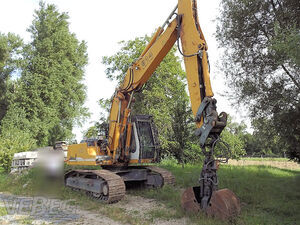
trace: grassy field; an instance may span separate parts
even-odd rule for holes
[[[128,190],[128,194],[142,196],[148,198],[155,199],[166,206],[164,210],[152,209],[144,219],[133,214],[129,214],[123,209],[110,205],[105,205],[91,200],[80,192],[73,192],[68,189],[58,185],[58,188],[52,190],[52,194],[61,199],[76,199],[74,204],[78,204],[86,209],[98,211],[105,215],[116,220],[133,224],[151,224],[156,218],[171,219],[178,219],[188,217],[191,223],[200,224],[240,224],[244,225],[277,224],[287,224],[296,225],[300,220],[300,172],[291,170],[280,169],[264,166],[240,166],[222,165],[218,172],[220,183],[219,188],[228,188],[235,192],[241,201],[242,209],[241,215],[234,220],[225,223],[216,219],[207,218],[203,215],[188,215],[181,210],[180,203],[180,197],[184,188],[196,185],[201,169],[201,165],[187,165],[183,168],[171,161],[164,161],[160,166],[173,172],[176,177],[176,187],[165,187],[161,189],[143,190]],[[12,176],[0,172],[0,191],[20,195],[32,195],[38,193],[41,189],[45,190],[38,181],[38,171],[31,171],[25,175],[19,176]]]
[[[285,170],[263,166],[238,166],[222,165],[218,173],[220,182],[219,188],[228,188],[235,192],[238,197],[240,198],[242,206],[242,213],[234,223],[239,224],[297,224],[297,221],[300,221],[300,171]],[[183,169],[179,166],[172,164],[168,164],[163,166],[174,173],[177,179],[177,188],[185,188],[195,184],[201,170],[201,166],[191,165],[187,166]],[[169,194],[173,190],[168,190],[164,193],[168,196],[160,196],[159,190],[145,192],[146,196],[159,199],[163,199],[171,205],[175,205],[180,196],[178,195],[171,204]],[[180,206],[177,202],[177,210],[180,211]],[[174,191],[174,195],[178,192]]]
[[[287,158],[278,158],[272,157],[274,158],[270,157],[243,157],[240,159],[244,160],[255,161],[276,161],[287,162],[290,160]]]
[[[286,158],[252,158],[246,157],[238,160],[230,159],[228,163],[229,165],[242,166],[250,166],[248,165],[257,166],[262,165],[266,166],[279,168],[281,169],[296,170],[300,171],[300,164],[297,163],[289,160]]]

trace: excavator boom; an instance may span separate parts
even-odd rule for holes
[[[197,128],[203,128],[196,133],[200,136],[204,134],[202,145],[203,145],[210,131],[203,127],[203,110],[199,111],[200,106],[205,98],[206,103],[212,102],[213,93],[210,81],[209,68],[207,52],[207,45],[198,21],[196,1],[186,0],[179,0],[177,5],[162,27],[159,27],[147,46],[138,59],[129,67],[122,83],[116,90],[112,103],[109,120],[110,121],[109,136],[112,141],[109,145],[111,154],[118,157],[116,151],[120,148],[119,144],[119,140],[123,126],[127,124],[124,122],[122,126],[122,120],[127,121],[130,110],[131,99],[134,92],[140,89],[150,78],[153,73],[160,63],[176,42],[178,46],[180,53],[184,56],[184,60],[190,96],[192,111],[196,119],[196,124]],[[224,128],[227,124],[219,121],[217,117],[214,117],[215,122],[219,128]],[[179,42],[181,39],[182,50],[180,49]],[[208,108],[206,104],[204,108]]]
[[[189,211],[202,211],[214,215],[224,205],[236,205],[236,207],[220,210],[228,217],[239,211],[239,205],[234,203],[238,202],[237,197],[229,191],[217,191],[217,170],[219,161],[214,158],[214,149],[217,143],[221,142],[220,135],[227,123],[227,114],[223,112],[219,115],[216,110],[216,101],[211,86],[207,51],[208,47],[199,23],[196,0],[178,0],[178,4],[161,27],[159,27],[140,56],[128,69],[120,86],[116,89],[112,101],[109,118],[109,126],[106,141],[98,141],[94,149],[95,153],[91,161],[85,162],[85,165],[101,165],[107,169],[111,167],[127,167],[134,163],[146,163],[158,161],[159,156],[154,125],[151,117],[145,115],[135,116],[131,115],[131,107],[134,100],[134,94],[139,91],[150,78],[156,69],[176,42],[178,49],[184,60],[185,68],[192,111],[195,118],[196,127],[195,135],[199,136],[201,146],[205,159],[199,181],[201,186],[187,189],[184,193],[182,199],[182,207]],[[102,176],[102,181],[97,180],[98,184],[104,191],[97,191],[96,195],[104,193],[107,182],[108,172],[98,172],[78,171],[70,173],[70,176],[66,180],[69,185],[81,181],[83,186],[93,177]],[[168,172],[157,169],[151,169],[144,167],[139,173],[144,173],[148,184],[160,186],[164,183],[173,183],[173,178]],[[139,180],[136,172],[138,168],[132,168],[127,170],[114,170],[115,173],[122,177],[124,181],[132,176]],[[77,156],[81,154],[78,146],[74,146],[74,150],[70,151],[70,164],[73,159],[73,165],[78,165]],[[119,177],[114,176],[116,184],[120,183]],[[153,183],[154,178],[162,181]],[[79,180],[78,176],[87,177]],[[89,157],[90,153],[86,153],[85,157]],[[217,203],[221,199],[224,204]],[[82,143],[82,147],[87,145]]]
[[[200,208],[205,210],[209,208],[213,192],[217,190],[217,175],[216,173],[218,161],[214,159],[213,154],[215,145],[220,141],[220,134],[226,125],[227,119],[227,114],[223,112],[219,115],[216,110],[216,101],[212,89],[210,79],[208,56],[207,51],[208,47],[198,20],[196,0],[179,0],[178,4],[167,19],[163,26],[158,28],[147,46],[140,56],[128,69],[123,82],[116,91],[112,104],[110,114],[109,138],[113,141],[107,145],[115,163],[120,158],[126,162],[130,158],[128,148],[130,145],[130,138],[124,143],[119,138],[131,136],[131,129],[126,129],[126,127],[131,128],[132,124],[130,123],[129,116],[131,112],[130,106],[135,91],[139,90],[149,79],[160,63],[176,42],[180,53],[184,58],[184,60],[192,111],[194,115],[197,129],[195,133],[200,139],[200,144],[205,155],[205,160],[202,172],[200,178],[200,186],[199,193],[189,193],[189,196],[198,196],[191,200],[201,199],[198,204]],[[183,197],[183,207],[189,210],[190,204],[184,204],[191,199]],[[180,47],[180,41],[182,48]]]

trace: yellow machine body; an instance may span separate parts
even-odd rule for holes
[[[96,140],[91,140],[75,145],[70,145],[68,149],[67,164],[72,165],[98,165],[105,169],[96,171],[86,170],[78,170],[69,172],[65,177],[66,185],[75,188],[84,190],[88,193],[109,203],[122,199],[125,193],[125,187],[124,182],[141,181],[148,186],[159,187],[165,184],[174,184],[174,176],[160,168],[148,167],[142,164],[159,161],[159,143],[152,117],[147,115],[130,115],[135,92],[139,91],[150,78],[156,69],[177,41],[179,52],[183,55],[191,105],[196,124],[196,135],[200,137],[200,145],[203,151],[209,144],[205,141],[211,138],[210,145],[212,154],[215,145],[219,140],[219,136],[226,125],[227,113],[222,113],[218,116],[216,109],[216,101],[213,97],[213,93],[210,80],[208,56],[207,51],[208,47],[198,20],[196,0],[178,0],[178,4],[163,25],[159,27],[140,56],[128,69],[120,86],[116,89],[112,100],[107,130],[104,138]],[[182,204],[184,209],[192,211],[200,209],[216,213],[221,202],[239,206],[237,200],[232,202],[233,196],[230,191],[222,192],[216,191],[217,182],[216,169],[216,161],[211,154],[204,151],[205,160],[200,179],[200,187],[189,188],[183,196]],[[236,207],[226,212],[238,212],[238,207]],[[211,197],[216,200],[210,202]]]
[[[88,147],[88,143],[73,144],[68,146],[67,163],[68,165],[81,166],[96,166],[111,165],[113,164],[112,160],[105,160],[105,158],[101,158],[101,156],[106,156],[105,152],[101,150],[96,141],[94,141],[94,145]],[[142,164],[146,163],[146,164],[155,162],[154,161],[153,157],[149,159],[143,159],[139,161],[138,159],[131,159],[128,164],[137,164],[142,163]]]
[[[184,60],[192,110],[195,117],[199,107],[204,97],[213,97],[213,92],[211,87],[207,54],[207,45],[198,21],[198,18],[193,8],[197,7],[196,1],[190,0],[178,0],[178,12],[176,18],[169,17],[164,27],[159,27],[146,47],[138,59],[129,68],[122,84],[117,88],[113,98],[109,118],[108,144],[105,149],[100,149],[97,145],[93,147],[80,144],[77,146],[70,145],[67,163],[71,165],[115,165],[135,163],[137,160],[131,160],[128,149],[131,144],[132,128],[132,124],[130,120],[132,99],[135,91],[139,89],[148,81],[155,70],[173,46],[180,36],[182,49],[184,55],[189,55],[189,57],[184,57]],[[97,156],[107,155],[109,160],[96,161]],[[199,83],[199,66],[203,69],[202,77],[203,83]],[[147,163],[155,161],[154,158],[139,160]],[[203,123],[203,118],[195,124],[199,128]],[[202,60],[200,63],[197,54],[202,53]],[[125,142],[121,145],[121,137],[127,137]],[[96,155],[91,154],[90,151],[95,152]],[[74,158],[79,160],[73,160]]]

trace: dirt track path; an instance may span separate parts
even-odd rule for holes
[[[101,213],[101,206],[96,212],[92,210],[85,210],[77,206],[71,201],[65,201],[42,197],[28,197],[16,196],[8,194],[0,193],[0,224],[37,224],[35,225],[44,224],[62,224],[73,225],[77,224],[86,225],[100,224],[111,225],[130,224],[125,221],[117,221],[102,214]],[[125,214],[132,215],[141,218],[145,218],[149,217],[145,224],[166,225],[181,225],[190,224],[188,218],[174,219],[168,219],[164,220],[151,217],[151,212],[167,210],[164,205],[152,199],[148,199],[138,196],[126,195],[124,199],[116,204],[110,205],[107,207],[122,209]]]
[[[168,213],[175,214],[176,212],[166,208],[165,204],[160,203],[153,199],[144,198],[139,196],[130,195],[126,195],[124,199],[121,201],[115,204],[115,206],[124,209],[127,213],[132,214],[138,215],[138,217],[142,218],[151,217],[151,214],[157,212],[164,212]],[[164,220],[155,218],[151,224],[160,225],[182,225],[191,224],[188,218],[174,219]]]
[[[97,224],[99,221],[99,215],[97,215],[73,205],[71,201],[64,201],[56,199],[52,199],[43,197],[30,197],[16,196],[8,194],[4,194],[0,193],[0,206],[2,210],[6,209],[6,213],[4,212],[0,218],[0,224]],[[101,221],[103,224],[116,225],[122,224],[105,216],[101,216]]]

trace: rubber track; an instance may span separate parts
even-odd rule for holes
[[[146,167],[146,168],[154,172],[158,173],[162,176],[164,181],[164,186],[165,184],[170,185],[175,185],[175,179],[174,175],[170,172],[168,170],[164,169],[154,166],[150,166]]]
[[[110,171],[102,169],[103,170],[73,170],[73,171],[81,173],[91,173],[95,174],[103,179],[107,182],[109,192],[108,197],[109,198],[103,202],[109,203],[112,203],[120,201],[125,195],[126,187],[125,189],[125,184],[122,178],[114,173]]]

